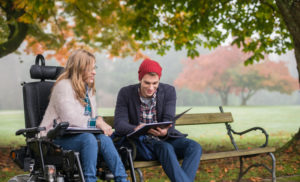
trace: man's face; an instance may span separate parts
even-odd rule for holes
[[[144,97],[152,97],[156,90],[157,90],[159,83],[160,79],[159,81],[159,76],[157,74],[151,75],[153,74],[145,74],[140,82],[141,86],[140,91],[141,91],[141,95]]]

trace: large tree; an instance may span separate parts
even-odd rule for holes
[[[27,40],[27,50],[35,53],[42,50],[54,50],[58,60],[63,60],[69,51],[83,46],[96,51],[107,50],[113,56],[126,56],[130,54],[136,54],[136,60],[142,56],[139,50],[148,49],[155,49],[159,54],[163,54],[173,45],[176,50],[187,49],[189,56],[194,57],[199,55],[196,47],[201,46],[212,48],[219,46],[228,36],[233,38],[232,44],[243,47],[243,51],[253,53],[246,61],[246,64],[251,63],[255,60],[259,60],[266,54],[274,52],[279,54],[284,53],[288,49],[295,49],[298,73],[300,70],[300,0],[245,0],[241,1],[231,0],[171,0],[167,1],[159,0],[148,1],[140,0],[89,0],[85,1],[67,0],[0,0],[0,58],[15,51],[23,41]]]
[[[209,91],[217,93],[220,97],[223,106],[228,104],[228,97],[230,93],[233,93],[241,96],[241,105],[246,105],[247,101],[258,91],[264,89],[271,91],[276,91],[287,94],[290,94],[297,89],[297,80],[291,76],[283,61],[277,62],[273,62],[268,59],[250,66],[245,67],[242,62],[250,55],[243,53],[238,47],[225,46],[227,47],[220,47],[211,53],[202,55],[192,60],[183,60],[184,66],[183,70],[173,84],[180,88],[188,88],[195,91],[202,92]]]
[[[194,91],[203,92],[208,91],[217,93],[220,97],[222,105],[228,105],[228,98],[229,94],[233,92],[234,82],[232,74],[230,72],[231,69],[237,65],[242,61],[244,57],[242,53],[236,47],[233,49],[229,47],[221,47],[209,54],[204,54],[192,60],[187,60],[183,61],[184,66],[182,71],[174,82],[174,86],[181,88],[186,88],[190,89]]]
[[[254,64],[253,66],[248,66],[246,67],[241,64],[235,66],[233,69],[232,67],[230,72],[234,83],[234,94],[240,94],[241,100],[241,105],[246,105],[248,100],[255,94],[260,90],[276,91],[285,94],[291,94],[298,88],[297,80],[291,76],[287,67],[284,61],[274,62],[267,59],[262,62],[258,64]]]

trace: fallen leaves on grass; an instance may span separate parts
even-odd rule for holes
[[[10,168],[6,167],[2,169],[3,172],[7,172],[12,171]]]
[[[250,177],[250,181],[254,182],[258,182],[262,181],[262,178],[258,177]]]
[[[17,167],[10,158],[9,156],[10,150],[9,148],[0,148],[0,170],[8,172],[11,171],[15,170],[14,169],[14,168],[18,168]]]
[[[204,170],[209,173],[213,172],[213,170],[209,168],[205,168]]]
[[[197,172],[195,181],[208,182],[218,181],[222,181],[227,182],[234,181],[238,178],[239,170],[239,158],[228,158],[226,159],[222,159],[206,161],[201,161],[200,166]],[[280,153],[275,153],[276,157],[276,176],[286,176],[300,174],[299,164],[300,162],[300,157],[297,150],[292,151],[288,150]],[[272,174],[262,167],[258,168],[252,168],[242,179],[246,181],[259,182],[264,180],[262,179],[270,179]],[[272,164],[272,161],[269,155],[266,154],[244,159],[244,169],[251,165],[255,163],[261,163],[266,165],[271,168]],[[162,178],[168,179],[166,175],[164,177],[160,174],[165,174],[161,167],[157,168],[151,168],[148,174],[148,169],[143,169],[145,175],[143,179],[149,179],[151,182],[156,180],[151,180],[152,179],[162,179]]]
[[[228,172],[228,168],[224,168],[224,172],[227,173]]]
[[[285,168],[281,165],[279,166],[277,166],[276,170],[279,171],[285,170],[283,169]]]
[[[226,159],[222,159],[206,161],[201,161],[200,166],[197,172],[196,179],[195,181],[208,182],[212,182],[223,181],[227,182],[236,180],[238,176],[239,172],[239,162],[238,158],[228,158]],[[300,174],[300,170],[299,166],[300,160],[299,150],[300,142],[298,142],[296,147],[294,146],[292,150],[289,148],[279,153],[275,153],[276,157],[276,176],[286,176],[291,175]],[[17,167],[9,157],[10,148],[0,148],[0,178],[4,178],[8,173],[13,172],[21,174],[25,173]],[[143,168],[142,171],[144,175],[144,179],[147,181],[154,181],[151,179],[159,179],[159,181],[169,181],[161,166],[159,167]],[[251,169],[242,179],[245,180],[255,182],[259,182],[266,178],[271,178],[271,174],[266,170],[263,167]],[[271,167],[271,158],[267,155],[262,155],[252,158],[248,158],[244,160],[244,169],[254,163],[263,163]],[[223,147],[222,149],[214,149],[217,151],[222,151]]]
[[[8,179],[14,176],[19,174],[23,174],[25,172],[23,171],[17,167],[17,165],[10,159],[9,154],[11,150],[10,148],[1,148],[0,146],[0,181],[8,181]]]

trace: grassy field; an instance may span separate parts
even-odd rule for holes
[[[263,127],[270,135],[269,146],[279,147],[286,143],[298,130],[300,126],[300,106],[248,106],[244,107],[224,107],[224,112],[231,112],[235,121],[231,124],[233,129],[237,131],[242,131],[257,126]],[[0,111],[0,145],[1,153],[5,155],[0,159],[0,182],[6,181],[11,177],[17,174],[23,173],[11,162],[7,155],[10,149],[25,143],[22,136],[15,137],[15,131],[24,127],[24,116],[23,111]],[[205,151],[219,150],[220,151],[232,149],[229,138],[226,133],[226,129],[223,123],[215,125],[185,126],[177,127],[181,132],[189,134],[190,138],[197,140],[202,146]],[[197,174],[196,181],[231,181],[237,178],[238,172],[238,159],[220,159],[201,163]],[[283,155],[276,154],[277,162],[276,172],[278,176],[296,175],[295,180],[289,177],[287,181],[299,181],[300,170],[299,167],[299,155],[287,151]],[[244,148],[258,145],[264,143],[264,137],[259,131],[242,137],[235,137],[238,144]],[[150,168],[142,170],[148,182],[164,181],[168,181],[161,168]],[[244,177],[249,181],[260,181],[265,178],[269,178],[271,176],[263,170],[252,170]],[[195,107],[188,113],[204,113],[219,112],[218,107]],[[113,108],[99,108],[99,114],[104,115],[113,115]],[[190,107],[177,107],[177,114],[183,111]],[[265,160],[264,155],[254,160]],[[283,182],[285,179],[277,180]],[[254,162],[252,160],[247,162]],[[9,167],[6,165],[13,165]]]
[[[4,147],[12,146],[16,146],[25,143],[24,138],[23,136],[15,136],[15,133],[17,130],[25,127],[24,116],[24,115],[23,111],[0,111],[0,127],[1,125],[0,132],[0,146],[6,146]]]
[[[246,106],[244,107],[224,107],[224,112],[232,112],[235,122],[231,124],[233,129],[237,131],[242,131],[255,126],[263,127],[270,135],[270,141],[271,145],[276,145],[284,142],[290,139],[291,134],[295,134],[300,126],[300,106]],[[215,124],[213,125],[185,126],[176,127],[181,131],[188,134],[188,137],[195,139],[201,144],[205,146],[210,146],[213,148],[221,144],[227,145],[230,142],[226,133],[225,124]],[[6,146],[13,147],[24,143],[24,138],[21,136],[15,136],[15,131],[24,127],[24,116],[23,111],[0,111],[0,146]],[[242,137],[237,137],[236,140],[240,142],[242,138],[242,144],[255,141],[257,143],[263,142],[263,138],[260,132],[251,132],[248,136]],[[194,107],[188,113],[204,113],[219,112],[218,107],[214,106],[215,107]],[[104,115],[113,115],[114,111],[112,108],[99,108],[99,114]],[[177,107],[177,113],[179,113],[190,107]]]

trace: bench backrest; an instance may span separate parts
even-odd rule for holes
[[[189,114],[185,114],[176,121],[176,126],[183,125],[188,125],[207,124],[228,123],[229,123],[233,122],[233,118],[231,113],[230,112],[226,112],[224,113],[207,113]],[[113,127],[114,117],[112,116],[105,116],[103,117],[106,122]]]

